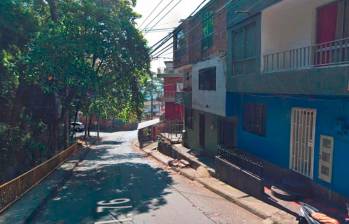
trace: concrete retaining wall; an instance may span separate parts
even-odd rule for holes
[[[255,197],[260,198],[264,197],[264,188],[263,179],[252,174],[247,172],[239,167],[234,165],[223,159],[217,156],[215,160],[216,170],[216,177],[221,180],[234,187],[242,191]]]

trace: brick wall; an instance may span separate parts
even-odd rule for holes
[[[200,61],[202,61],[214,56],[218,56],[223,55],[227,52],[227,9],[226,7],[221,10],[217,13],[216,11],[222,8],[229,0],[212,0],[209,5],[192,17],[186,19],[177,29],[183,29],[186,39],[186,52],[178,56],[174,55],[174,63],[175,69],[185,65],[190,64],[194,64]],[[214,13],[213,17],[214,23],[214,27],[213,46],[206,50],[204,52],[201,47],[202,33],[202,19],[201,12],[204,10],[208,10]],[[176,47],[174,47],[174,52],[176,51]]]

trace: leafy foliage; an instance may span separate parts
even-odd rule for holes
[[[142,35],[135,27],[135,20],[138,16],[132,11],[136,1],[123,0],[1,0],[0,5],[0,103],[5,106],[0,109],[0,148],[9,155],[19,154],[17,150],[25,148],[31,156],[26,156],[35,161],[39,157],[48,156],[55,152],[43,153],[46,149],[52,148],[56,150],[55,142],[61,141],[60,137],[65,135],[62,130],[67,130],[73,112],[80,110],[87,114],[106,119],[118,118],[135,121],[141,117],[143,98],[141,90],[145,84],[149,73],[149,58],[145,40]],[[24,157],[24,150],[19,157]]]

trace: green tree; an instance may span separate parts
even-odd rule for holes
[[[59,148],[59,141],[68,139],[69,122],[78,109],[87,114],[94,114],[101,118],[121,118],[125,120],[136,120],[141,118],[143,99],[142,88],[146,81],[149,68],[149,58],[145,40],[142,35],[135,27],[135,20],[138,15],[134,13],[133,8],[135,1],[122,0],[3,0],[0,3],[0,103],[7,106],[1,108],[0,114],[11,114],[10,118],[0,117],[0,148],[5,148],[9,153],[11,147],[20,151],[12,150],[16,155],[24,156],[20,149],[37,149],[44,150],[45,144],[53,152]],[[17,158],[15,164],[20,164],[22,160]],[[42,155],[35,154],[34,158]],[[13,139],[12,143],[7,139]]]
[[[68,1],[57,1],[57,16],[53,16],[54,20],[50,21],[44,26],[30,46],[30,51],[26,58],[28,69],[26,80],[31,83],[40,85],[47,94],[56,93],[62,103],[62,117],[74,108],[79,108],[83,104],[98,105],[99,111],[108,111],[108,116],[114,116],[121,115],[124,119],[141,118],[142,97],[140,90],[149,68],[149,59],[145,41],[140,33],[135,27],[135,20],[137,16],[132,10],[132,2],[128,1],[84,0],[85,1],[72,0]]]

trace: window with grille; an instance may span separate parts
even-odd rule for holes
[[[207,68],[199,70],[199,90],[212,90],[212,91],[216,90],[216,67],[209,67],[211,68]]]
[[[245,74],[249,74],[253,73],[257,71],[257,35],[256,26],[257,28],[255,21],[237,30],[233,31],[232,36],[232,45],[233,73],[234,75]]]
[[[264,104],[247,104],[244,106],[243,123],[243,129],[251,133],[262,136],[265,136],[266,132],[266,108]]]
[[[213,45],[213,36],[214,28],[213,13],[209,11],[205,11],[202,15],[202,50],[205,50],[209,48]]]

